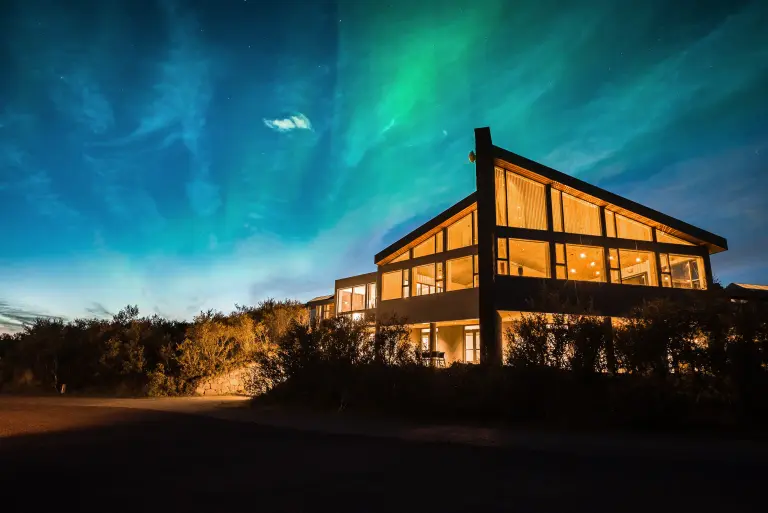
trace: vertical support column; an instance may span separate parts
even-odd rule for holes
[[[662,281],[663,279],[661,273],[662,272],[661,265],[661,261],[660,254],[665,251],[660,251],[656,246],[653,253],[656,270],[657,285],[659,288],[663,287]],[[656,228],[653,228],[651,234],[652,232],[652,241],[654,245],[658,242],[657,237],[657,232]]]
[[[495,301],[495,275],[494,268],[496,257],[495,181],[494,162],[494,151],[489,127],[475,128],[476,179],[477,193],[478,238],[479,312],[481,359],[481,364],[490,365],[502,365],[502,349],[497,332]]]
[[[549,251],[549,270],[551,279],[556,279],[556,250],[555,243],[552,239],[552,233],[554,233],[553,210],[552,201],[551,184],[545,184],[545,200],[548,231],[550,233]]]
[[[380,266],[377,266],[376,285],[376,308],[374,312],[374,323],[375,337],[378,337],[380,320],[381,320],[378,313],[380,310],[382,289],[382,271]]]
[[[436,323],[432,322],[429,325],[429,349],[432,354],[437,350],[436,331]]]
[[[601,232],[601,236],[603,239],[603,265],[605,276],[605,283],[612,283],[611,278],[611,270],[609,257],[610,255],[610,244],[606,243],[607,239],[607,231],[606,224],[605,207],[602,205],[599,209]]]
[[[707,250],[706,253],[702,255],[705,269],[704,268],[705,273],[707,289],[712,289],[714,284],[713,279],[714,281],[710,259],[710,255]]]

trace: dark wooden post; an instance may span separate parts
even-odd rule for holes
[[[494,153],[490,130],[488,127],[475,129],[475,141],[478,231],[479,314],[481,353],[481,363],[489,365],[502,365],[502,346],[498,331],[495,307],[495,275],[494,268],[496,257],[495,180],[494,163]]]

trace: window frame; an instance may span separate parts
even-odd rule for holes
[[[501,237],[497,236],[497,256],[496,275],[507,276],[522,277],[511,273],[511,268],[510,245],[513,241],[517,241],[525,243],[540,244],[545,246],[544,258],[545,260],[545,277],[525,276],[521,276],[527,278],[548,279],[552,277],[551,274],[552,263],[550,261],[550,245],[552,242],[544,240],[509,237]]]
[[[546,232],[551,230],[547,217],[547,184],[523,175],[500,166],[494,166],[495,175],[494,182],[495,191],[494,192],[495,204],[498,204],[499,198],[499,190],[498,185],[503,181],[503,195],[504,215],[503,224],[499,224],[499,220],[498,211],[495,215],[497,226],[535,230]],[[537,186],[542,188],[543,212],[544,227],[524,227],[510,226],[510,208],[508,196],[508,187],[509,175],[513,175],[525,181],[531,182]],[[503,170],[503,180],[499,180],[498,171]],[[496,205],[494,210],[499,210]]]

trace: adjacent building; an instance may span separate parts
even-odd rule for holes
[[[438,354],[447,361],[502,363],[503,331],[523,312],[555,313],[567,310],[620,318],[645,300],[666,297],[677,299],[691,298],[712,285],[710,255],[727,250],[727,241],[722,237],[495,146],[488,128],[475,129],[475,150],[469,156],[475,164],[477,190],[374,256],[375,272],[337,280],[334,294],[313,299],[308,304],[313,321],[339,314],[386,320],[395,316],[408,322],[414,343],[433,354]]]

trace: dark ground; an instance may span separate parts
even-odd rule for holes
[[[620,454],[584,456],[516,449],[417,442],[346,435],[315,434],[186,414],[121,408],[23,403],[3,407],[0,399],[0,511],[99,511],[182,512],[195,511],[357,511],[583,511],[702,512],[766,511],[766,464],[755,462],[706,463],[706,453],[699,459],[629,458]]]

